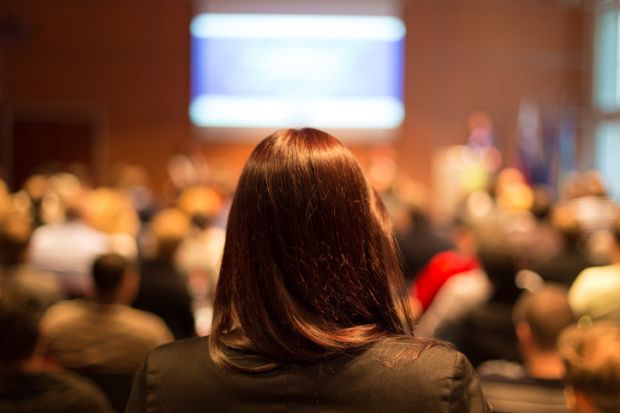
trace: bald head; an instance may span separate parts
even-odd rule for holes
[[[567,296],[567,292],[564,288],[557,286],[546,286],[541,289],[533,293],[526,293],[520,297],[515,307],[513,318],[516,325],[522,322],[528,325],[535,345],[542,350],[553,350],[556,346],[557,341],[560,334],[565,328],[575,322],[575,316],[568,302]]]

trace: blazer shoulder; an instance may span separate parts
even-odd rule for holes
[[[208,341],[205,337],[195,337],[171,342],[161,345],[150,352],[145,361],[145,370],[161,378],[166,377],[170,375],[174,376],[179,372],[204,368],[211,364],[209,356]]]

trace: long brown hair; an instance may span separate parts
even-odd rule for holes
[[[305,128],[278,131],[266,138],[254,149],[242,172],[231,208],[221,269],[215,300],[212,332],[209,343],[211,356],[217,364],[242,371],[264,371],[288,362],[315,362],[348,349],[361,348],[382,338],[413,335],[413,325],[391,228],[381,202],[370,188],[356,159],[336,138],[320,130]],[[246,364],[236,357],[240,354],[253,357],[258,363]]]

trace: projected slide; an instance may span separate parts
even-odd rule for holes
[[[398,127],[403,119],[402,87],[404,26],[399,19],[389,16],[280,15],[274,14],[220,14],[209,13],[196,15],[191,24],[192,50],[192,82],[190,116],[192,123],[201,127],[291,127],[306,126],[355,129],[389,129]]]

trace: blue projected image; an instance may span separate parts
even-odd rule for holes
[[[395,17],[379,16],[268,15],[254,14],[199,14],[192,22],[192,84],[190,110],[190,117],[194,125],[208,127],[280,127],[312,125],[317,127],[387,129],[399,127],[404,115],[402,97],[404,24]]]

